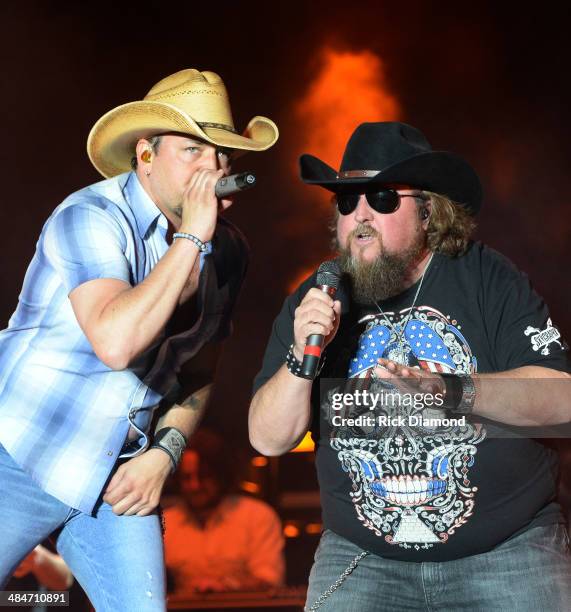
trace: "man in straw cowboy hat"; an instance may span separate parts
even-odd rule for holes
[[[215,198],[215,182],[229,171],[232,151],[263,151],[275,144],[279,133],[273,121],[254,116],[241,136],[234,128],[226,88],[217,73],[186,69],[159,81],[142,100],[119,106],[101,117],[90,132],[87,146],[90,159],[106,180],[71,194],[45,223],[15,312],[0,338],[0,585],[34,546],[58,527],[58,549],[87,592],[96,610],[160,610],[165,608],[164,572],[161,528],[157,507],[164,481],[175,467],[208,399],[220,343],[230,332],[230,315],[247,265],[247,247],[240,232],[217,214],[232,202]]]
[[[571,421],[568,352],[544,305],[523,274],[495,250],[469,240],[482,199],[480,180],[470,165],[456,154],[433,150],[421,132],[401,122],[362,123],[351,136],[338,172],[310,154],[300,157],[302,181],[331,190],[336,207],[335,234],[341,278],[335,299],[316,288],[313,274],[286,301],[274,324],[250,409],[250,439],[259,452],[277,456],[290,450],[310,428],[316,444],[316,461],[323,508],[324,530],[309,581],[307,610],[371,611],[384,610],[469,609],[568,610],[571,574],[567,535],[555,493],[552,452],[541,443],[522,437],[506,438],[506,426],[559,424]],[[327,348],[318,386],[301,366],[307,337],[321,333]],[[335,270],[331,280],[316,283],[335,287]]]

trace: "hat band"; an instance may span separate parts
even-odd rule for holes
[[[202,128],[208,127],[221,129],[232,132],[232,133],[237,134],[237,131],[232,127],[228,125],[224,124],[208,122],[197,122],[198,125]]]
[[[338,174],[336,178],[368,178],[376,176],[381,171],[373,170],[352,170],[348,171],[343,171]]]

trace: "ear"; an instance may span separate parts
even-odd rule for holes
[[[139,141],[137,142],[135,151],[137,159],[138,164],[149,164],[152,160],[153,150],[151,145],[149,141],[145,139],[139,139]]]
[[[432,214],[432,203],[429,198],[425,203],[420,210],[420,217],[423,229],[426,231],[430,223],[430,218]]]

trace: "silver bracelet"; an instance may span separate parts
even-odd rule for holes
[[[208,252],[208,247],[205,243],[195,236],[189,233],[181,232],[177,232],[173,234],[173,240],[176,240],[178,238],[184,238],[189,240],[193,242],[198,247],[201,252]]]

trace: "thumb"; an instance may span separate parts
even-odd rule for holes
[[[339,326],[340,322],[341,312],[341,303],[339,300],[335,300],[333,305],[333,309],[335,313],[335,318],[334,329],[337,330]]]
[[[332,330],[325,340],[325,345],[332,341],[336,334],[340,324],[341,306],[340,301],[334,301],[333,307],[335,314],[335,318],[334,325]]]

